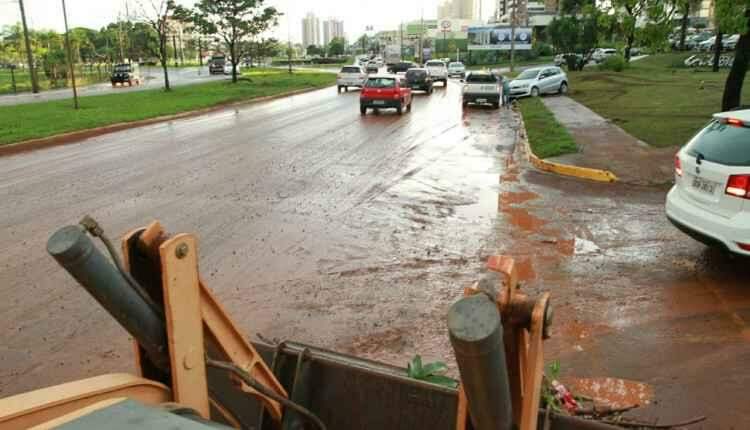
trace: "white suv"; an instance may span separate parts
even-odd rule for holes
[[[367,78],[367,75],[363,67],[356,65],[343,66],[337,77],[337,87],[339,94],[343,88],[347,92],[349,87],[357,87],[362,88]]]
[[[425,63],[425,68],[427,68],[434,82],[441,81],[445,87],[447,86],[448,74],[448,67],[444,61],[436,60],[430,60]]]
[[[666,216],[678,228],[695,239],[710,245],[718,245],[736,253],[750,256],[750,145],[750,110],[741,110],[713,115],[714,119],[677,153],[675,160],[675,184],[668,194],[666,201]]]
[[[617,50],[612,48],[596,48],[591,57],[596,63],[600,63],[607,59],[607,58],[612,56],[617,55]]]

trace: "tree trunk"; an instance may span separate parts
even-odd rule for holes
[[[168,74],[168,54],[166,46],[166,35],[162,36],[164,37],[160,37],[160,61],[163,69],[164,79],[164,87],[165,91],[171,91]]]
[[[689,23],[690,3],[689,1],[686,1],[683,11],[683,15],[681,21],[681,30],[680,37],[679,50],[684,51],[685,49],[685,45],[687,32],[687,28]]]
[[[635,37],[635,30],[633,29],[628,35],[626,40],[626,44],[624,52],[626,62],[630,62],[631,56],[631,51],[632,47]]]
[[[230,60],[232,64],[232,82],[235,83],[237,82],[237,65],[238,61],[235,46],[234,44],[230,44]]]
[[[723,38],[723,34],[718,30],[715,40],[714,53],[712,69],[713,72],[719,72],[719,64],[722,50],[723,46],[722,42]]]
[[[736,48],[734,61],[726,81],[722,102],[722,111],[728,111],[741,106],[741,97],[744,80],[748,67],[748,63],[750,59],[750,32],[746,32],[740,36]]]

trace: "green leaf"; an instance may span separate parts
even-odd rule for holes
[[[423,379],[426,382],[451,388],[455,388],[458,386],[458,382],[452,378],[441,375],[429,375]]]
[[[435,362],[433,363],[429,363],[423,366],[423,374],[428,376],[429,375],[434,375],[441,374],[447,371],[447,365],[443,362]]]
[[[407,369],[408,376],[417,379],[422,379],[424,376],[422,364],[421,356],[417,354],[408,364]]]

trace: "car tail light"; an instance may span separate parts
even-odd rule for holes
[[[725,193],[732,196],[748,199],[750,199],[750,175],[730,175],[726,188]]]
[[[683,174],[682,166],[681,165],[681,161],[679,157],[679,154],[678,154],[676,155],[675,156],[675,171],[676,175],[681,177]]]
[[[745,251],[750,251],[750,244],[741,243],[737,242],[738,247]]]
[[[745,125],[743,121],[735,118],[729,118],[725,120],[725,122],[726,124],[738,127],[744,127]]]
[[[399,99],[401,95],[398,93],[394,93],[393,96],[394,99]]]

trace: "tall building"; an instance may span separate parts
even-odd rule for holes
[[[323,41],[324,45],[328,45],[333,38],[340,37],[344,37],[344,26],[343,21],[332,18],[329,18],[323,22]]]
[[[445,0],[438,5],[438,19],[467,19],[471,20],[476,18],[477,12],[475,6],[475,0]]]
[[[306,48],[311,45],[320,46],[321,42],[320,33],[320,24],[319,20],[312,12],[308,12],[308,14],[302,20],[302,34],[303,46]]]

